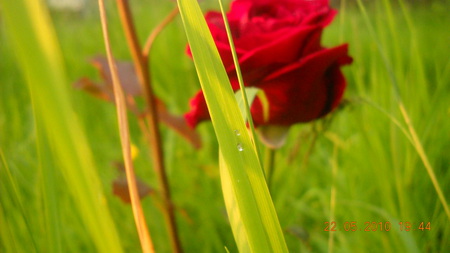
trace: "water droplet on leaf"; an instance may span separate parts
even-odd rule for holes
[[[240,136],[240,134],[239,130],[234,130],[236,136]]]
[[[237,144],[237,148],[239,151],[243,151],[244,149],[241,143],[239,143]]]

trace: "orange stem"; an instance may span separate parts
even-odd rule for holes
[[[99,7],[105,46],[107,53],[108,62],[112,78],[116,105],[122,149],[126,174],[129,187],[129,191],[133,213],[141,244],[142,249],[144,253],[154,253],[154,247],[146,223],[139,196],[137,186],[131,155],[131,149],[127,113],[127,109],[125,96],[121,86],[116,65],[113,58],[109,40],[107,23],[105,9],[103,0],[99,0]]]
[[[132,18],[132,15],[127,0],[117,0],[118,7],[120,16],[125,33],[128,45],[131,53],[138,78],[143,89],[148,111],[145,115],[149,130],[150,135],[147,135],[153,161],[153,166],[161,188],[160,189],[164,206],[164,217],[170,237],[173,252],[178,253],[182,252],[181,244],[179,239],[175,220],[174,207],[171,199],[171,195],[163,158],[162,145],[160,133],[158,125],[159,122],[156,107],[156,103],[153,91],[150,82],[150,77],[147,59],[143,54],[137,36]]]

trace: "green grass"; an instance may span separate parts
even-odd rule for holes
[[[448,40],[450,33],[446,26],[450,21],[445,5],[407,9],[411,25],[399,6],[392,6],[393,15],[389,16],[382,0],[366,8],[375,31],[375,38],[369,31],[359,9],[353,6],[340,11],[332,26],[326,30],[324,45],[331,46],[347,41],[355,63],[344,69],[349,83],[346,96],[351,102],[333,116],[330,126],[321,131],[323,122],[295,126],[290,132],[288,143],[277,154],[272,188],[273,198],[290,252],[328,252],[331,232],[333,252],[445,252],[449,250],[450,232],[449,221],[419,155],[404,134],[388,115],[394,118],[404,126],[387,68],[381,55],[385,55],[399,87],[399,92],[444,193],[449,201],[450,127],[450,66]],[[32,107],[31,97],[17,64],[15,54],[11,49],[11,38],[7,37],[4,24],[0,21],[0,252],[48,252],[50,247],[60,252],[96,252],[95,244],[82,223],[80,213],[74,211],[76,204],[54,157],[55,151],[45,142],[39,120]],[[198,152],[176,134],[163,127],[164,150],[177,212],[182,242],[186,252],[225,252],[224,247],[236,253],[236,246],[228,223],[220,185],[216,140],[210,123],[204,123],[198,129],[204,141],[204,147]],[[72,90],[71,97],[76,105],[75,110],[91,148],[109,208],[125,252],[139,252],[140,248],[130,206],[122,204],[111,192],[111,183],[117,174],[110,162],[122,159],[113,105],[97,100],[78,90]],[[156,93],[165,100],[171,111],[181,114],[188,109],[188,100],[199,87],[192,61],[184,53],[186,41],[181,21],[178,17],[157,40],[151,65]],[[83,14],[51,13],[61,46],[69,80],[74,81],[81,76],[98,77],[86,59],[104,51],[98,15],[95,8]],[[175,4],[169,1],[133,2],[139,34],[142,40]],[[145,198],[143,205],[157,252],[169,252],[170,248],[161,215],[152,198]],[[135,122],[131,120],[132,140],[141,149],[136,164],[137,174],[151,185],[157,186],[143,139]],[[115,10],[111,4],[112,44],[116,55],[123,59],[130,59]],[[391,222],[391,231],[344,232],[344,222],[356,221],[359,228],[365,229],[365,222]],[[399,231],[399,221],[414,223],[431,222],[431,231]],[[324,232],[326,221],[335,221],[342,231]],[[316,132],[318,136],[307,162],[303,165],[305,154]],[[299,152],[289,158],[299,144]],[[218,5],[202,3],[205,8]],[[302,232],[296,237],[291,231]]]

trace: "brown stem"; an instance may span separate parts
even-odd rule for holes
[[[158,126],[158,119],[154,94],[150,82],[150,77],[148,67],[148,63],[142,53],[137,36],[132,18],[131,12],[127,0],[117,0],[121,22],[123,26],[128,44],[131,53],[138,78],[143,89],[148,111],[146,115],[146,121],[148,125],[150,134],[148,140],[153,160],[153,165],[161,188],[160,191],[162,196],[164,207],[164,217],[170,237],[173,252],[178,253],[182,252],[180,241],[178,236],[173,204],[171,200],[171,195],[168,180],[165,169],[163,158],[161,138]]]
[[[162,22],[156,26],[147,39],[142,54],[145,61],[148,61],[148,56],[149,58],[150,51],[153,45],[153,43],[156,38],[165,27],[178,15],[178,6],[176,6]]]
[[[112,77],[114,91],[114,95],[117,108],[117,112],[120,135],[125,168],[133,212],[134,217],[140,240],[142,249],[144,253],[154,253],[154,248],[146,223],[144,215],[138,194],[136,179],[132,163],[129,130],[127,115],[126,111],[127,111],[126,99],[120,82],[116,65],[113,58],[109,40],[105,9],[103,0],[99,0],[99,9],[101,17],[102,28],[109,66]]]

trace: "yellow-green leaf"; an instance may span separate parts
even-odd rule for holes
[[[178,0],[180,12],[192,53],[197,72],[208,107],[220,149],[220,163],[223,192],[235,239],[241,252],[288,252],[282,232],[255,148],[250,137],[221,60],[202,13],[196,0]]]

